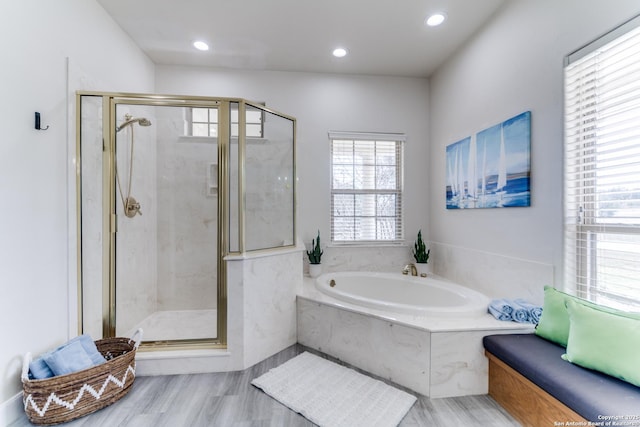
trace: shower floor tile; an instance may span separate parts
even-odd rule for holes
[[[209,310],[189,310],[159,311],[152,314],[140,322],[131,332],[128,337],[138,328],[143,328],[143,341],[155,341],[216,338],[217,330],[217,310],[213,309]]]

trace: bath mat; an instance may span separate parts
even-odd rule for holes
[[[321,427],[388,427],[396,427],[415,402],[416,397],[370,377],[307,352],[305,352],[251,381],[251,384],[261,389],[267,394]]]

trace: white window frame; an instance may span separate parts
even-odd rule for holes
[[[609,306],[636,311],[640,310],[640,198],[632,199],[640,193],[640,86],[640,60],[634,58],[640,58],[640,15],[565,58],[565,178],[564,201],[564,254],[565,288],[581,297]],[[623,42],[632,34],[637,42]]]
[[[187,109],[188,135],[192,136],[207,137],[217,137],[218,122],[218,118],[217,114],[218,108],[198,107],[191,107]],[[264,126],[265,116],[264,111],[248,106],[247,105],[246,118],[246,133],[248,138],[262,138],[264,134]],[[231,136],[238,136],[239,119],[237,110],[231,110]],[[207,110],[207,121],[194,121],[193,109]],[[207,125],[207,135],[194,132],[194,124]],[[215,117],[212,116],[215,110]],[[259,105],[265,105],[263,102]]]
[[[213,137],[217,137],[218,120],[217,116],[218,112],[218,108],[198,107],[191,107],[187,109],[188,135],[192,136]],[[203,121],[196,121],[194,118],[194,109],[202,110],[206,111],[207,120]],[[194,130],[194,125],[206,125],[207,130],[206,134],[201,133]],[[211,116],[215,113],[215,118]]]
[[[331,241],[333,245],[392,245],[404,243],[403,195],[404,160],[404,146],[406,139],[405,134],[348,132],[333,132],[329,132],[330,150],[331,196],[330,210],[331,224]],[[395,143],[395,188],[377,188],[375,176],[372,178],[373,186],[369,188],[334,188],[334,144],[338,141],[343,142],[350,141],[356,144],[371,144],[375,159],[375,146],[380,142],[387,143],[391,142]],[[371,207],[376,213],[365,215],[357,215],[355,206],[357,196],[373,196],[376,206]],[[340,215],[335,201],[337,196],[354,196],[354,206],[352,215]],[[378,196],[393,196],[395,202],[393,215],[379,215],[377,204]],[[374,224],[373,238],[358,238],[358,229],[356,223],[363,219],[372,219]],[[340,228],[338,218],[349,218],[354,221],[352,238],[344,238],[344,228]],[[389,219],[393,221],[395,234],[392,238],[382,238],[381,224]],[[366,165],[376,171],[380,167],[389,167],[389,165],[378,164],[374,159],[374,163]],[[356,155],[354,152],[354,177],[356,173],[355,169]]]

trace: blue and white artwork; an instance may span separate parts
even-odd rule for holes
[[[499,207],[523,207],[530,206],[530,152],[531,130],[531,112],[528,111],[482,131],[473,136],[465,138],[446,147],[446,209],[492,208]]]

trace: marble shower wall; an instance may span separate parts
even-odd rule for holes
[[[296,343],[297,332],[296,325],[296,297],[297,291],[302,281],[302,268],[299,250],[291,250],[265,256],[245,258],[239,261],[230,261],[230,263],[242,262],[242,279],[241,283],[243,299],[244,361],[244,367],[251,366],[272,355]],[[229,284],[234,283],[233,278],[229,277]],[[234,325],[229,325],[230,330]],[[235,270],[230,268],[229,272]]]
[[[116,235],[116,334],[122,334],[134,328],[138,323],[157,310],[157,296],[158,264],[157,253],[158,223],[156,165],[157,152],[156,137],[160,132],[153,107],[134,105],[118,105],[116,111],[116,122],[122,123],[127,113],[135,117],[145,117],[151,120],[153,126],[145,127],[134,124],[125,128],[116,134],[116,158],[118,174],[124,197],[127,195],[129,183],[129,168],[131,164],[131,133],[134,137],[131,183],[131,195],[140,203],[142,215],[129,218],[125,216],[120,190],[116,190],[116,211],[118,219],[118,231]]]
[[[217,210],[218,197],[217,187],[211,186],[213,174],[217,183],[217,139],[204,137],[185,137],[185,116],[183,107],[155,107],[158,120],[157,157],[158,275],[157,310],[217,309]]]
[[[157,352],[142,352],[137,357],[136,375],[163,375],[208,372],[236,371],[245,369],[266,358],[296,343],[296,295],[302,281],[302,265],[300,249],[294,248],[255,255],[227,257],[227,350],[171,350],[159,356]]]

